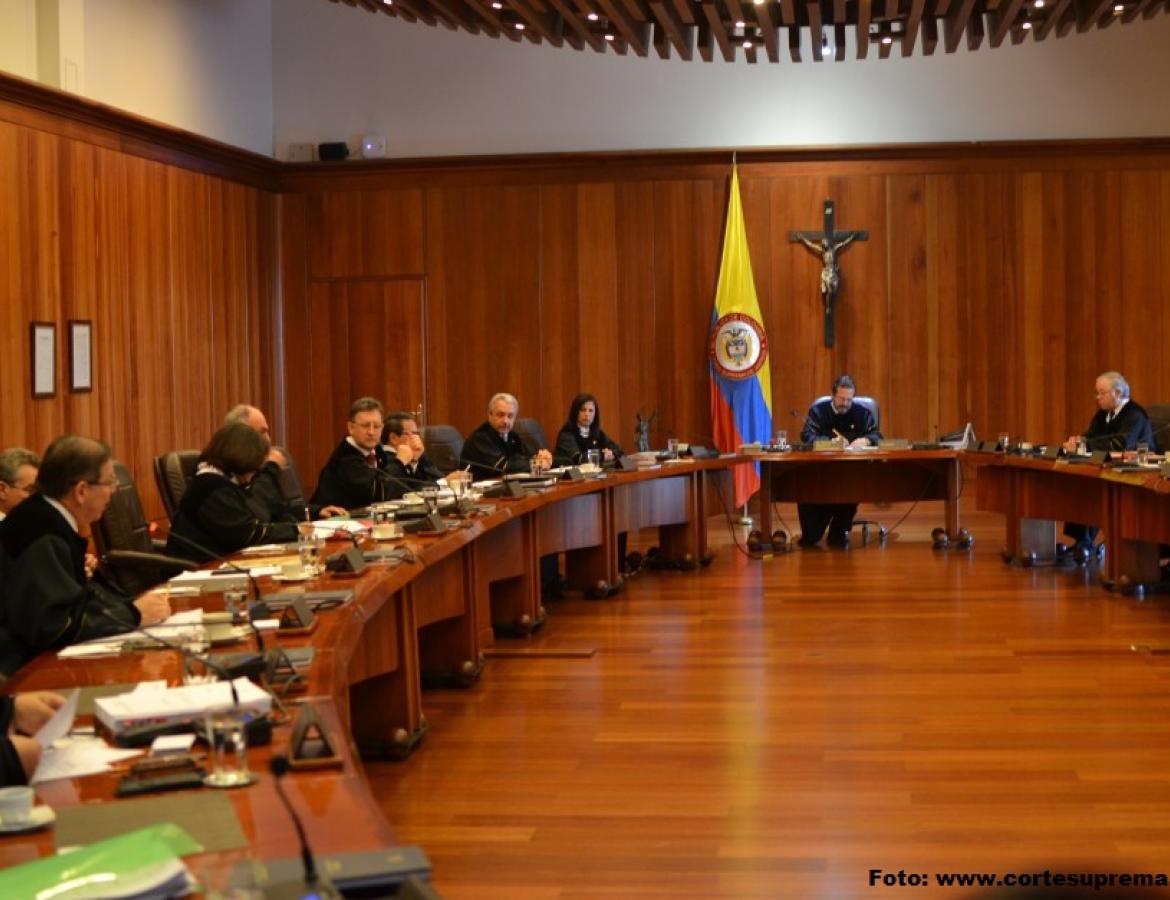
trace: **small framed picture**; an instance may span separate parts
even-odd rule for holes
[[[70,320],[69,329],[70,391],[75,392],[90,392],[93,386],[92,367],[92,324],[90,320]]]
[[[55,339],[55,324],[46,322],[31,322],[30,329],[32,391],[33,398],[53,398],[56,393]]]

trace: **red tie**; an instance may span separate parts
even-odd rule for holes
[[[367,456],[367,464],[372,468],[377,468],[377,458],[376,451],[370,450]]]

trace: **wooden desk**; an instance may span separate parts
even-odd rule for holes
[[[1109,548],[1101,574],[1104,586],[1133,589],[1159,581],[1158,543],[1170,542],[1170,485],[1155,472],[1119,472],[1091,464],[998,454],[968,453],[967,458],[978,468],[977,489],[977,508],[1005,514],[1004,559],[1031,564],[1049,562],[1055,559],[1056,523],[1072,521],[1101,528],[1105,533]]]
[[[959,535],[959,453],[952,450],[869,450],[865,451],[819,451],[761,455],[755,458],[761,463],[760,528],[766,542],[773,532],[772,502],[821,503],[884,502],[938,500],[944,502],[944,526],[949,537],[955,540]]]

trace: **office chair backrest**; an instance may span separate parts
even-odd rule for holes
[[[426,454],[444,476],[458,468],[464,441],[457,429],[449,425],[426,425],[421,430]]]
[[[875,428],[880,429],[880,411],[878,403],[874,397],[862,395],[854,395],[853,402],[870,410],[874,417],[875,423]],[[831,395],[824,395],[817,398],[810,407],[810,412],[812,407],[822,402],[829,401],[832,399]]]
[[[530,453],[540,449],[548,449],[549,445],[543,429],[536,418],[519,418],[515,421],[514,429]]]
[[[174,522],[181,501],[187,490],[190,481],[194,476],[200,450],[181,450],[171,452],[155,458],[154,463],[155,476],[159,492],[165,509],[170,520]]]
[[[289,506],[297,510],[303,509],[306,505],[306,497],[304,488],[294,461],[288,450],[283,447],[276,447],[284,456],[287,462],[287,466],[281,470],[279,481],[282,493]]]
[[[1152,427],[1154,440],[1154,448],[1161,452],[1170,446],[1170,404],[1156,403],[1145,407]]]
[[[117,486],[103,515],[92,527],[92,535],[100,558],[111,551],[123,550],[147,553],[156,552],[150,530],[135,483],[127,467],[119,461],[114,460],[114,474]],[[103,566],[103,573],[129,596],[134,596],[162,582],[169,574],[160,569],[146,568],[128,569]]]

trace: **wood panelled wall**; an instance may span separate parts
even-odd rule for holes
[[[287,166],[0,76],[0,377],[4,414],[0,443],[40,448],[66,428],[105,437],[132,467],[151,515],[160,512],[149,464],[157,452],[202,445],[227,408],[244,399],[262,406],[309,482],[342,432],[348,399],[367,392],[468,432],[481,421],[491,392],[512,390],[552,437],[577,391],[597,393],[607,430],[628,446],[637,410],[658,410],[656,444],[671,434],[702,443],[710,432],[705,349],[727,198],[729,161],[715,152],[563,156]],[[1163,140],[749,152],[740,155],[744,208],[760,301],[771,344],[775,422],[794,431],[808,402],[845,370],[881,400],[885,433],[920,438],[973,421],[983,435],[1002,430],[1048,442],[1084,427],[1093,409],[1092,376],[1111,367],[1127,373],[1141,402],[1170,399],[1170,364],[1164,351],[1170,293],[1164,260],[1170,247],[1170,142]],[[836,348],[822,348],[817,258],[788,240],[789,230],[818,228],[825,197],[836,200],[840,228],[868,228],[871,239],[844,250]],[[57,323],[57,397],[31,400],[28,325],[33,320]],[[94,321],[94,391],[69,393],[66,324],[71,318]]]
[[[275,401],[276,193],[192,168],[192,156],[135,136],[130,118],[112,117],[113,125],[78,120],[77,115],[93,111],[80,102],[66,101],[70,115],[0,99],[0,390],[3,396],[0,446],[21,445],[41,452],[54,437],[68,430],[105,439],[135,475],[148,516],[162,513],[151,469],[153,456],[178,447],[201,447],[230,406],[247,398],[270,407]],[[56,397],[32,400],[29,325],[34,320],[56,324]],[[89,319],[93,325],[93,391],[73,394],[69,388],[68,324],[71,319]],[[195,165],[210,168],[216,150],[194,145]],[[27,89],[36,105],[48,95],[43,89]]]
[[[1054,441],[1083,428],[1095,408],[1091,382],[1098,371],[1117,367],[1129,377],[1139,402],[1170,400],[1170,372],[1165,339],[1170,293],[1164,260],[1170,251],[1170,156],[1165,145],[1030,145],[839,153],[741,156],[743,202],[759,297],[771,346],[776,427],[799,428],[798,413],[841,372],[853,373],[862,391],[880,398],[886,435],[925,438],[972,422],[984,436],[1006,429],[1037,441]],[[395,406],[425,405],[428,420],[469,430],[483,420],[486,400],[494,390],[512,390],[553,437],[575,392],[596,393],[608,431],[629,445],[636,411],[658,409],[658,444],[671,432],[700,443],[710,433],[705,348],[725,216],[729,166],[708,153],[692,159],[667,155],[522,161],[292,170],[283,181],[284,320],[289,337],[307,325],[313,287],[407,279],[424,284],[424,333],[383,335],[390,359],[407,358],[405,343],[425,346],[425,397],[406,392],[396,380],[350,382],[351,393],[374,393]],[[870,238],[843,251],[836,348],[822,347],[818,259],[787,239],[790,229],[820,229],[821,200],[835,199],[839,228],[868,228]],[[289,408],[293,451],[309,449],[308,434],[320,435],[323,407]],[[309,364],[287,371],[289,397],[314,397],[313,381],[339,373]],[[311,445],[315,465],[340,435],[344,416],[335,404],[333,433]]]

